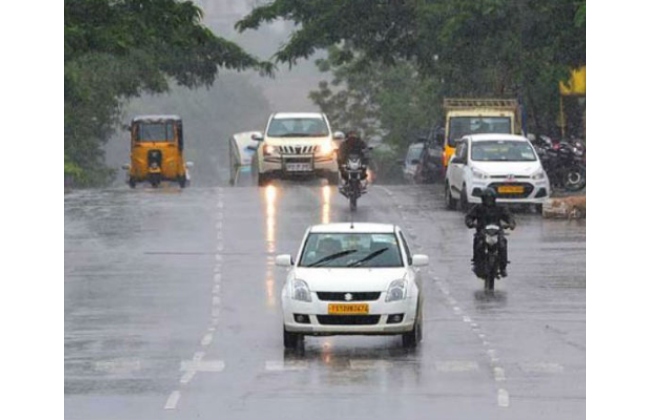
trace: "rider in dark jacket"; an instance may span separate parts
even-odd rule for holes
[[[483,266],[479,262],[482,236],[481,232],[487,225],[492,224],[500,225],[503,221],[509,229],[514,229],[516,225],[514,218],[506,207],[496,205],[496,192],[493,188],[487,187],[482,194],[482,204],[476,205],[467,213],[465,220],[466,226],[470,228],[476,227],[473,244],[473,259],[474,267]],[[508,260],[507,255],[507,240],[502,233],[499,238],[500,270],[501,277],[506,277]]]
[[[356,130],[351,130],[346,135],[346,137],[339,147],[337,158],[341,177],[347,185],[348,175],[345,170],[345,165],[349,155],[356,154],[360,156],[364,167],[361,177],[362,181],[367,179],[367,171],[368,159],[366,155],[367,149],[367,145],[361,138],[359,134]]]

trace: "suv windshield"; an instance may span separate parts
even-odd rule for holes
[[[511,134],[511,119],[508,117],[452,117],[450,120],[449,137],[448,141],[450,146],[455,147],[456,142],[462,137],[466,135],[473,134],[492,133],[507,134]]]
[[[370,267],[385,268],[403,266],[400,248],[395,234],[391,233],[311,233],[308,237],[298,265],[302,267],[317,267],[340,268],[361,267],[366,268]]]
[[[329,131],[325,122],[323,119],[315,118],[276,118],[271,121],[267,132],[267,136],[272,137],[323,137],[329,135]]]
[[[521,141],[493,140],[495,141],[487,141],[473,142],[471,148],[471,159],[474,161],[508,161],[512,162],[527,161],[537,161],[536,157],[532,147],[527,142]]]

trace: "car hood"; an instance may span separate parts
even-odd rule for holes
[[[404,278],[405,272],[405,268],[399,268],[296,268],[294,272],[295,278],[303,280],[307,282],[309,287],[312,292],[359,292],[382,291],[387,290],[392,281]]]
[[[274,146],[288,145],[301,144],[320,144],[329,140],[333,138],[326,136],[322,137],[268,137],[265,139],[265,143]]]
[[[472,166],[481,171],[493,175],[524,175],[529,176],[533,174],[541,168],[541,165],[539,161],[525,162],[479,162],[473,161]]]

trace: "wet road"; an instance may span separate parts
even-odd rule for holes
[[[424,341],[415,353],[402,350],[400,337],[307,337],[303,356],[283,352],[280,295],[285,270],[274,266],[274,255],[295,252],[309,224],[351,220],[346,201],[333,189],[316,184],[283,183],[270,187],[164,188],[157,190],[145,188],[74,192],[65,196],[65,418],[70,419],[183,419],[206,418],[241,419],[389,419],[578,419],[586,417],[586,226],[584,221],[546,220],[535,214],[517,213],[518,228],[510,234],[510,277],[497,282],[495,295],[486,295],[470,270],[472,232],[465,228],[461,214],[443,209],[442,192],[437,186],[374,186],[360,201],[355,220],[398,223],[408,234],[414,252],[428,254],[431,264],[423,270],[425,283]]]

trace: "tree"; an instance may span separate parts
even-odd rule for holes
[[[540,126],[553,126],[559,100],[557,82],[568,77],[570,69],[586,64],[585,1],[559,0],[542,2],[529,0],[345,0],[334,2],[327,0],[298,1],[294,0],[276,0],[254,10],[236,25],[239,31],[254,29],[265,23],[281,18],[293,21],[299,28],[274,56],[277,61],[291,64],[311,55],[318,49],[343,44],[362,53],[368,60],[391,66],[404,61],[413,62],[420,75],[440,83],[438,96],[492,96],[521,98],[530,108],[529,116],[534,124]],[[353,55],[343,55],[341,61],[353,61]]]
[[[221,67],[235,70],[256,69],[263,74],[271,74],[272,65],[254,58],[233,43],[218,37],[201,24],[202,10],[190,1],[160,0],[66,0],[64,6],[65,21],[64,92],[65,161],[77,168],[78,182],[86,185],[95,184],[107,179],[111,172],[103,165],[101,146],[112,134],[119,117],[119,110],[124,101],[145,93],[168,92],[170,81],[192,88],[211,85]]]

